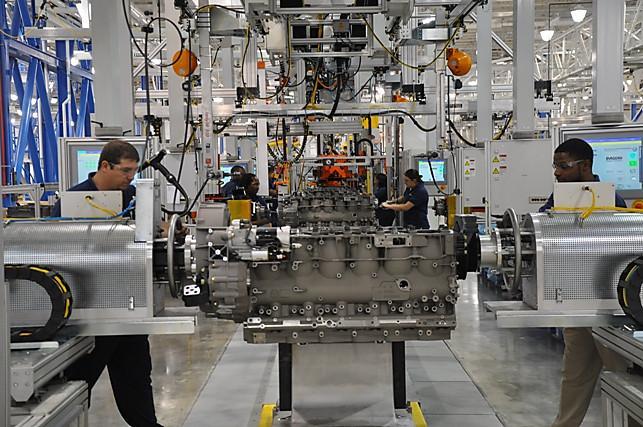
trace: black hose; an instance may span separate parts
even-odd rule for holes
[[[455,126],[455,124],[449,119],[447,119],[449,126],[460,140],[465,143],[465,144],[474,148],[477,148],[476,145],[467,140],[464,136],[462,136]]]

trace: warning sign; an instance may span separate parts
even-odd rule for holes
[[[493,163],[499,163],[500,161],[499,157],[498,156],[494,156],[494,158],[492,160]]]
[[[499,168],[494,168],[492,172],[493,175],[499,175],[500,173],[500,172]]]
[[[466,160],[468,161],[465,161],[465,167],[471,166],[470,165],[470,161]]]
[[[466,169],[464,173],[466,175],[464,176],[469,176],[470,174],[470,170],[468,169]]]

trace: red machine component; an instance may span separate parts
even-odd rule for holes
[[[337,187],[344,186],[346,180],[353,178],[353,174],[347,166],[340,166],[341,164],[346,162],[346,159],[338,155],[328,155],[321,157],[323,160],[323,165],[317,172],[317,177],[318,185],[324,187]]]

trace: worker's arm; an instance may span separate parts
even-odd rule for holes
[[[386,202],[381,205],[384,208],[389,209],[395,211],[400,211],[404,212],[408,211],[414,207],[413,203],[409,201],[404,202],[406,203],[392,203]]]

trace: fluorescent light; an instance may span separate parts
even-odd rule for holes
[[[579,23],[583,21],[586,15],[587,11],[586,9],[581,8],[577,8],[573,10],[572,9],[571,14],[572,20],[577,23]]]
[[[33,118],[36,119],[38,118],[38,114],[37,112],[33,112],[32,115]]]
[[[546,42],[548,42],[553,38],[554,34],[554,30],[548,29],[546,30],[541,30],[540,33],[541,39]]]
[[[23,114],[21,110],[16,110],[16,114],[19,116],[23,116],[21,115]]]
[[[159,58],[154,58],[150,61],[155,65],[160,65],[161,63],[161,59]]]
[[[17,101],[18,99],[18,98],[17,94],[12,93],[10,96],[10,99],[13,101]]]
[[[55,104],[54,105],[58,103],[58,99],[56,97],[52,97],[50,101],[51,101],[51,104]]]
[[[32,106],[36,105],[37,101],[37,99],[36,98],[32,98],[31,100],[31,104]]]
[[[15,118],[11,118],[10,121],[13,126],[15,126],[17,124],[17,120]]]
[[[582,97],[583,100],[587,100],[590,98],[586,95]]]
[[[78,58],[75,56],[73,56],[70,60],[70,62],[72,66],[78,66],[80,62]]]
[[[628,78],[627,80],[626,78],[626,83],[627,85],[631,85],[633,81],[632,78]]]

